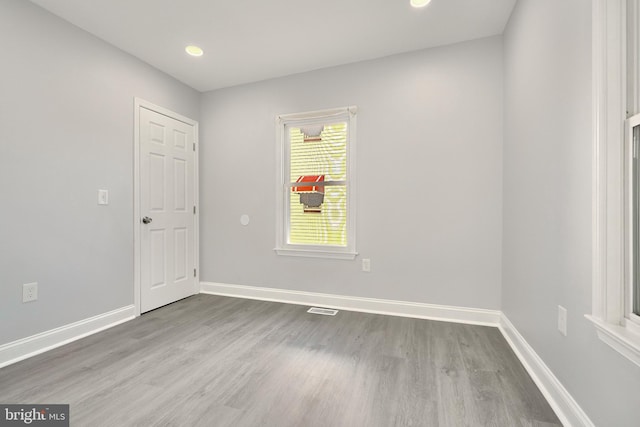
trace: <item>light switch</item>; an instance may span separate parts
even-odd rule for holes
[[[98,205],[108,205],[108,190],[101,189],[99,190],[98,191]]]

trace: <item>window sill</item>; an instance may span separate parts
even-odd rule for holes
[[[328,251],[316,250],[294,249],[274,248],[275,252],[279,255],[290,256],[334,259],[353,260],[359,254],[356,252],[342,252]]]
[[[590,315],[584,315],[593,323],[597,330],[598,337],[604,342],[621,354],[640,367],[640,335],[630,331],[630,329],[623,326],[611,324]]]

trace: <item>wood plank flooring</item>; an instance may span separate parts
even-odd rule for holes
[[[496,328],[342,311],[333,317],[305,313],[308,307],[199,294],[154,311],[126,323],[0,370],[0,403],[69,403],[72,426],[397,426],[519,426],[526,427],[561,426],[558,419]]]

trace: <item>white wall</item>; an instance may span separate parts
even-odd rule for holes
[[[204,93],[201,114],[201,279],[205,281],[493,309],[499,309],[501,272],[502,92],[502,45],[500,36],[476,41],[316,71],[258,83]],[[358,218],[357,237],[359,256],[355,261],[323,260],[275,255],[275,115],[349,105],[358,105]],[[360,259],[371,258],[372,273],[360,272]],[[241,227],[238,217],[246,212],[252,218],[249,227]]]
[[[594,327],[583,317],[591,311],[592,168],[591,29],[591,1],[519,0],[504,35],[505,55],[505,111],[503,289],[502,310],[568,390],[597,426],[637,426],[640,403],[640,369],[597,339]],[[568,308],[568,337],[563,337],[556,329],[557,305]]]
[[[0,344],[5,343],[128,305],[133,304],[133,96],[138,96],[198,120],[199,93],[28,2],[20,0],[1,0],[0,5],[0,210]],[[39,301],[22,305],[22,283],[39,282]],[[110,205],[97,207],[97,191],[100,187],[110,191]]]

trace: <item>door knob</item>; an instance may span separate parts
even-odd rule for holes
[[[147,216],[146,216],[142,218],[142,222],[145,224],[148,224],[152,222],[152,218],[151,218]]]

